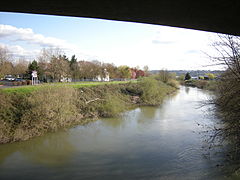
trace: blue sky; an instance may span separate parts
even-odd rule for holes
[[[33,59],[37,59],[38,54],[42,48],[55,47],[61,47],[68,57],[76,53],[78,60],[100,60],[98,61],[113,63],[117,65],[128,65],[132,67],[148,65],[150,69],[220,69],[217,67],[204,67],[211,63],[203,52],[211,52],[210,44],[215,35],[214,33],[155,25],[95,19],[57,16],[27,14],[19,13],[10,13],[0,12],[0,46],[7,47],[16,57],[24,57],[29,60]]]

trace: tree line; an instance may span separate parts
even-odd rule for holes
[[[6,75],[10,75],[19,76],[23,78],[30,79],[32,71],[37,71],[39,79],[44,82],[52,81],[57,82],[63,78],[70,78],[74,80],[94,79],[98,76],[104,77],[108,74],[110,77],[110,79],[126,79],[130,78],[134,79],[148,75],[147,74],[148,68],[146,65],[143,70],[137,67],[132,68],[125,65],[117,66],[112,63],[105,63],[95,60],[92,61],[78,60],[74,54],[69,59],[61,49],[56,48],[42,49],[39,55],[36,59],[31,62],[29,62],[23,59],[20,59],[16,62],[14,62],[13,57],[6,48],[0,48],[0,78],[4,78]]]

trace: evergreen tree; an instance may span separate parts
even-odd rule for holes
[[[28,73],[31,74],[33,70],[34,71],[39,71],[39,67],[37,61],[35,60],[33,61],[31,61],[33,62],[29,64],[28,69]]]
[[[184,81],[185,80],[190,80],[191,78],[190,73],[186,73]]]
[[[70,63],[70,69],[73,80],[74,79],[78,78],[78,77],[80,73],[79,72],[79,68],[78,64],[77,59],[74,54],[71,58]]]
[[[77,63],[77,59],[75,55],[72,55],[70,62],[70,68],[73,64]]]

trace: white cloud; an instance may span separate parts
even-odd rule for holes
[[[52,37],[45,37],[44,35],[40,34],[36,34],[32,29],[28,28],[19,28],[9,25],[0,24],[0,38],[11,38],[12,41],[23,41],[31,44],[35,44],[40,46],[43,47],[51,47],[56,48],[69,49],[76,48],[76,46],[72,45],[61,39],[56,38]]]
[[[79,59],[93,59],[90,57],[94,57],[94,55],[89,55],[85,53],[81,52],[80,48],[77,46],[73,44],[69,43],[64,40],[52,37],[47,37],[41,34],[38,34],[34,32],[31,28],[18,28],[14,26],[8,25],[0,24],[0,41],[1,39],[8,42],[7,45],[2,43],[1,42],[0,46],[5,47],[7,47],[10,51],[15,57],[23,56],[31,58],[35,58],[38,54],[42,48],[59,48],[61,49],[69,55],[75,54],[79,56]],[[20,43],[23,42],[29,44],[34,44],[37,46],[32,46],[31,49],[24,49],[28,47]]]
[[[6,48],[13,57],[19,57],[32,58],[36,56],[37,53],[38,55],[39,51],[40,50],[29,51],[18,45],[8,45],[1,43],[0,44],[0,48],[4,48],[4,49]]]

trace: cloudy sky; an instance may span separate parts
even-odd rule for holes
[[[36,58],[42,48],[57,47],[63,49],[67,56],[76,55],[79,60],[98,60],[104,62],[114,63],[116,65],[128,65],[132,67],[148,65],[151,70],[158,69],[178,70],[179,69],[189,70],[194,69],[219,69],[221,67],[207,66],[213,64],[204,53],[212,54],[211,44],[216,36],[216,34],[207,32],[177,28],[155,25],[104,20],[96,19],[67,17],[40,15],[17,13],[8,13],[0,12],[0,46],[8,48],[15,57],[24,57],[30,60]]]

